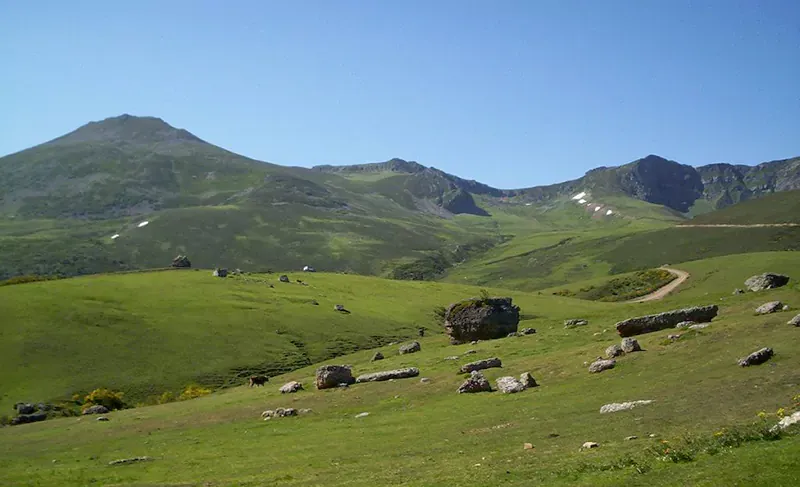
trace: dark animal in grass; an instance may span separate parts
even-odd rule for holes
[[[249,378],[249,387],[259,386],[263,386],[265,383],[269,381],[269,377],[262,375],[255,375],[250,377]]]

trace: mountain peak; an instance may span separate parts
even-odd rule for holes
[[[80,127],[74,131],[52,141],[50,143],[60,143],[109,142],[113,143],[122,142],[138,144],[146,144],[170,142],[204,142],[186,130],[173,127],[160,118],[147,116],[135,116],[128,113],[89,123]]]

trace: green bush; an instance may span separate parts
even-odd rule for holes
[[[177,399],[175,395],[175,394],[170,391],[166,391],[159,396],[157,400],[157,404],[164,404],[176,401]]]
[[[179,398],[180,401],[201,397],[209,394],[212,392],[211,389],[207,388],[197,385],[188,385],[180,395]]]

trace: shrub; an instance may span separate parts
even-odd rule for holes
[[[124,407],[123,394],[122,392],[117,392],[104,388],[98,388],[87,395],[84,399],[84,409],[85,409],[93,405],[100,405],[104,406],[110,410],[121,409]]]
[[[164,404],[176,401],[178,399],[174,396],[176,395],[170,391],[166,391],[159,396],[157,400],[157,404]]]
[[[204,396],[209,394],[212,392],[211,389],[207,388],[197,385],[188,385],[184,390],[179,396],[179,400],[185,400],[192,399]]]

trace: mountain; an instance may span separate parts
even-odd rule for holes
[[[177,253],[188,253],[196,266],[288,269],[310,264],[329,270],[430,279],[501,243],[514,239],[521,242],[534,233],[602,229],[641,229],[643,225],[661,227],[695,214],[800,186],[800,159],[771,162],[752,167],[720,164],[695,168],[652,155],[618,167],[599,167],[581,178],[553,185],[518,189],[499,189],[414,162],[396,158],[383,162],[345,166],[287,167],[251,159],[216,146],[159,118],[124,115],[90,123],[49,142],[0,158],[0,280],[25,273],[70,275],[165,266]],[[584,192],[589,205],[578,205],[572,196]]]

